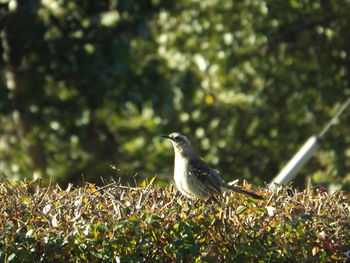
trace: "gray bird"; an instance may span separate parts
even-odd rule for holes
[[[192,199],[200,199],[204,200],[209,198],[216,194],[219,195],[224,191],[232,191],[246,195],[256,199],[263,199],[263,197],[254,193],[241,189],[240,187],[232,186],[224,182],[218,173],[207,165],[197,154],[188,138],[185,135],[175,132],[168,135],[161,136],[170,140],[171,140],[175,154],[174,175],[174,179],[177,187],[182,194]]]

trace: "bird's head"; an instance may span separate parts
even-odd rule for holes
[[[174,132],[168,135],[164,135],[161,137],[169,139],[171,141],[174,148],[175,153],[177,153],[177,152],[183,155],[190,154],[194,152],[194,150],[191,143],[188,138],[184,135],[180,133],[176,132]]]

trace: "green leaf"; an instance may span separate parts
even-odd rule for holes
[[[153,177],[152,177],[150,181],[149,180],[149,185],[152,185],[157,177],[157,175]]]
[[[14,253],[13,253],[8,257],[8,261],[10,261],[15,258],[16,254]]]
[[[241,206],[241,205],[237,207],[236,212],[235,210],[236,215],[239,215],[243,213],[247,210],[247,207],[243,206]]]

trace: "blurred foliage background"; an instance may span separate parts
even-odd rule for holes
[[[97,1],[73,0],[0,0],[1,49],[0,126],[0,173],[11,181],[39,174],[48,182],[50,178],[63,185],[69,182],[79,183],[83,180],[101,183],[101,178],[120,177],[124,182],[133,181],[136,173],[140,179],[157,175],[163,183],[172,180],[172,148],[170,143],[161,139],[159,135],[180,130],[193,140],[201,156],[221,172],[226,181],[244,177],[256,185],[273,178],[310,135],[318,133],[350,93],[349,85],[350,23],[350,0],[276,0],[272,1],[254,0],[187,0],[171,1],[149,0],[101,0]],[[350,180],[350,152],[349,113],[344,113],[339,124],[331,129],[317,154],[302,172],[316,183],[344,184]],[[306,177],[299,176],[296,183],[302,186]]]

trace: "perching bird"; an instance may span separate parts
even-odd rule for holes
[[[241,189],[240,187],[232,186],[224,182],[216,171],[210,168],[197,154],[188,138],[185,135],[175,132],[168,135],[163,135],[162,137],[170,139],[174,149],[175,154],[174,175],[174,179],[177,187],[182,194],[192,199],[202,199],[204,200],[209,198],[216,194],[220,194],[224,191],[232,191],[246,195],[256,199],[263,199],[263,197],[254,193]]]

